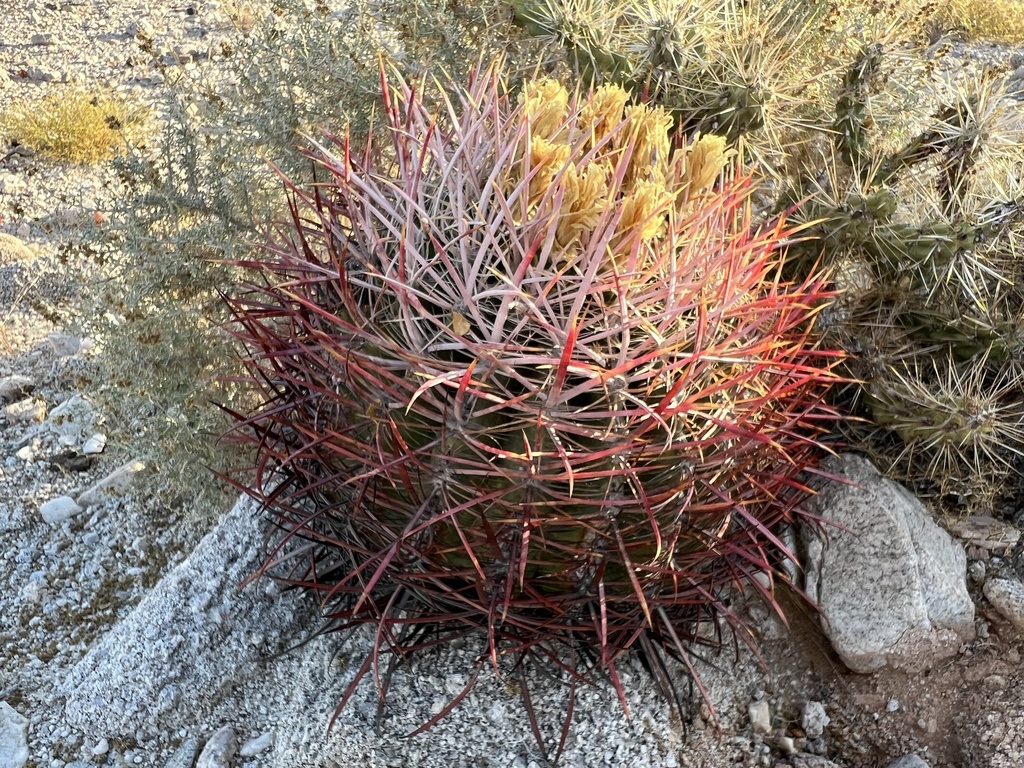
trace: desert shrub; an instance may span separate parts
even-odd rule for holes
[[[295,179],[308,178],[310,164],[295,150],[304,135],[316,136],[325,128],[366,131],[380,90],[379,59],[383,59],[414,73],[429,67],[438,76],[460,72],[479,51],[516,53],[516,31],[508,22],[508,12],[486,1],[455,6],[446,2],[395,0],[347,3],[338,10],[301,0],[252,1],[232,7],[237,31],[221,48],[214,67],[190,74],[164,66],[170,94],[160,110],[165,123],[161,137],[118,161],[125,192],[123,209],[113,212],[113,220],[122,223],[108,267],[117,277],[95,288],[94,332],[105,341],[102,363],[111,428],[160,468],[150,479],[171,496],[188,499],[213,492],[222,503],[224,491],[199,466],[226,467],[233,461],[230,451],[214,442],[227,424],[210,402],[235,403],[238,395],[229,379],[236,370],[232,350],[218,326],[225,318],[216,292],[229,284],[236,270],[222,263],[250,253],[264,223],[285,206],[274,165]],[[144,51],[154,51],[153,41],[142,35],[138,41]]]
[[[77,163],[93,163],[108,159],[127,148],[126,142],[139,134],[146,119],[146,111],[122,97],[107,93],[77,89],[60,89],[48,93],[37,101],[16,106],[0,119],[0,131],[8,140],[33,149],[56,160]]]
[[[553,79],[529,81],[515,104],[499,77],[479,75],[435,116],[420,93],[400,80],[385,96],[386,143],[333,138],[311,148],[316,184],[289,183],[293,207],[261,259],[242,263],[260,275],[229,300],[257,408],[236,413],[235,438],[255,448],[256,483],[235,482],[260,502],[283,535],[267,558],[279,577],[319,594],[338,630],[369,623],[378,643],[352,680],[341,706],[388,651],[395,662],[420,648],[467,635],[485,644],[469,684],[428,726],[461,701],[487,663],[552,659],[571,672],[569,687],[606,672],[626,705],[615,667],[626,652],[638,647],[659,670],[659,648],[688,666],[691,644],[714,643],[719,620],[754,642],[727,602],[730,587],[755,589],[775,606],[773,574],[785,552],[776,537],[780,526],[802,514],[803,472],[814,467],[832,412],[822,404],[838,355],[815,347],[812,325],[829,298],[820,274],[793,285],[779,280],[783,245],[794,233],[781,218],[755,229],[749,219],[750,179],[737,174],[721,136],[694,136],[674,147],[667,112],[634,104],[619,86],[605,86],[577,100]]]

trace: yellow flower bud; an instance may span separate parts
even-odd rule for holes
[[[583,107],[580,113],[578,124],[580,130],[585,134],[589,133],[590,146],[595,146],[611,132],[623,120],[623,111],[629,96],[628,92],[617,85],[601,85]]]
[[[532,136],[546,139],[550,141],[557,138],[567,118],[569,97],[565,87],[555,80],[547,77],[527,83],[519,97],[526,117],[530,124]]]
[[[570,147],[565,144],[552,142],[537,136],[533,136],[530,143],[529,166],[524,169],[524,179],[528,174],[533,174],[529,184],[528,198],[531,205],[541,198],[550,186],[553,176],[561,170],[566,165],[570,152]]]
[[[625,113],[628,124],[622,134],[620,146],[624,148],[632,144],[632,150],[629,167],[626,174],[625,185],[628,189],[637,181],[659,181],[664,179],[668,163],[671,144],[669,134],[672,123],[672,118],[663,107],[651,108],[644,105],[635,105],[625,108]]]
[[[735,154],[735,150],[726,148],[726,138],[712,134],[702,136],[698,133],[685,152],[682,159],[681,185],[688,189],[690,193],[696,193],[712,185],[730,158]]]
[[[607,184],[609,172],[607,166],[602,163],[591,163],[582,171],[578,171],[575,165],[570,164],[564,175],[563,198],[556,231],[556,242],[563,248],[579,237],[582,232],[593,229],[597,224],[606,202]]]
[[[675,200],[675,195],[667,190],[662,183],[655,181],[638,181],[633,190],[623,197],[620,204],[622,213],[616,228],[617,232],[612,245],[612,252],[618,256],[625,256],[632,245],[634,238],[638,238],[642,241],[650,241],[659,235],[662,231],[667,210]]]

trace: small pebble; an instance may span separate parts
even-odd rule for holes
[[[794,739],[788,736],[780,736],[777,741],[777,744],[780,750],[787,755],[795,754],[797,750],[795,746]]]
[[[235,732],[229,724],[223,727],[210,737],[199,756],[194,768],[228,768],[237,748]]]
[[[0,378],[0,402],[4,402],[18,399],[29,393],[35,386],[34,380],[26,376],[16,375]],[[3,245],[3,241],[0,239],[0,249]]]
[[[804,703],[801,714],[801,726],[809,739],[816,739],[822,737],[825,727],[831,722],[822,703],[815,701],[808,701]]]
[[[4,412],[9,422],[15,423],[36,422],[41,422],[45,420],[46,416],[46,406],[43,401],[32,398],[28,398],[11,404],[4,408]]]
[[[54,525],[64,521],[83,511],[83,508],[76,503],[73,499],[67,496],[61,496],[46,502],[40,506],[40,512],[45,522],[51,525]]]
[[[916,754],[909,754],[898,759],[889,764],[888,768],[930,768],[929,764]]]
[[[81,450],[83,454],[89,455],[102,453],[106,447],[107,439],[105,434],[98,433],[91,436],[83,445]]]
[[[246,741],[239,750],[239,755],[243,757],[252,757],[264,751],[273,745],[273,736],[269,731],[258,737]]]
[[[1003,676],[995,674],[987,677],[983,681],[986,688],[993,690],[1004,690],[1007,686],[1007,681]]]
[[[757,701],[749,703],[748,710],[751,726],[755,734],[768,734],[771,730],[771,716],[769,706],[767,701]]]

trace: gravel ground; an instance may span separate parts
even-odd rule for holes
[[[246,687],[218,702],[193,703],[194,710],[140,729],[131,736],[89,732],[67,723],[63,682],[87,652],[116,622],[129,616],[164,576],[193,552],[206,530],[189,511],[132,490],[132,476],[143,469],[122,446],[104,444],[104,414],[93,412],[84,381],[99,350],[77,328],[81,285],[102,275],[102,267],[88,258],[84,244],[88,228],[105,225],[96,215],[119,191],[112,171],[102,166],[71,169],[16,150],[0,160],[0,231],[17,239],[0,240],[0,578],[0,701],[28,719],[28,767],[140,766],[190,767],[200,744],[222,725],[231,724],[244,748],[238,761],[209,759],[205,766],[285,767],[288,754],[300,765],[418,765],[428,758],[419,745],[398,747],[367,732],[373,718],[372,689],[339,726],[347,749],[318,749],[322,733],[293,731],[291,752],[266,741],[281,716],[318,707],[327,711],[365,639],[354,637],[346,647],[322,639],[307,647],[325,672],[310,678],[310,666],[270,665],[265,673],[281,682],[277,701],[260,700],[264,687]],[[769,680],[750,659],[716,678],[730,732],[722,743],[709,732],[694,734],[688,746],[659,742],[661,730],[645,720],[664,713],[647,688],[638,685],[637,720],[604,740],[594,740],[584,722],[569,749],[575,765],[672,765],[680,754],[688,765],[779,765],[780,753],[755,737],[746,707],[728,698],[732,688],[769,703],[776,717],[799,723],[795,708],[814,697],[829,699],[852,765],[877,759],[880,766],[912,749],[939,751],[932,767],[957,764],[957,749],[939,746],[952,734],[952,712],[901,725],[897,689],[923,703],[966,678],[947,671],[930,689],[923,682],[881,677],[843,683],[827,653],[814,649],[815,632],[807,630],[800,655],[788,653],[789,639],[775,643],[776,675]],[[235,33],[224,6],[211,0],[85,0],[32,0],[5,4],[0,19],[0,112],[67,84],[102,84],[159,109],[165,77],[139,49],[139,34],[154,41],[155,54],[173,69],[216,68],[220,42]],[[456,714],[440,755],[451,765],[535,766],[526,726],[503,682],[491,675]],[[438,697],[458,693],[459,681],[430,675],[398,679],[396,687],[409,710],[392,715],[394,730],[404,732],[436,712]],[[1004,46],[958,46],[943,64],[951,72],[998,63],[1015,88],[1024,80],[1024,56]],[[608,691],[586,692],[581,708],[599,712],[617,705]],[[455,647],[423,663],[424,668],[447,669],[469,652]],[[485,720],[510,735],[505,745],[472,739]],[[1000,693],[1001,710],[988,721],[1004,723],[1016,717],[1012,695]],[[537,706],[554,712],[565,705],[551,692]],[[1013,691],[1013,665],[1008,666],[997,691]],[[17,756],[0,755],[0,766],[16,765]],[[873,753],[867,743],[887,745],[885,752]],[[298,667],[305,670],[302,680],[288,679]],[[974,728],[969,715],[960,733]],[[1010,640],[992,645],[1005,651]]]
[[[205,532],[194,514],[170,506],[168,501],[133,493],[127,480],[94,498],[81,499],[86,491],[135,459],[120,445],[103,445],[104,415],[92,412],[86,381],[97,351],[79,329],[82,284],[103,275],[85,247],[91,229],[105,225],[96,211],[107,210],[119,187],[113,171],[105,165],[67,167],[24,150],[0,151],[0,231],[7,240],[0,240],[0,655],[0,700],[29,718],[28,766],[61,766],[83,760],[92,765],[162,765],[174,745],[145,738],[130,746],[90,738],[66,725],[59,685],[93,642],[133,609],[168,570],[184,559]],[[0,114],[60,88],[77,85],[109,88],[159,112],[164,78],[138,46],[140,29],[156,41],[156,53],[183,70],[215,65],[208,53],[212,44],[234,30],[218,3],[115,0],[76,2],[30,0],[5,4],[0,19]],[[0,739],[0,765],[13,758]],[[73,498],[85,509],[67,513]]]

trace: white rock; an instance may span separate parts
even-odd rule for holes
[[[79,394],[75,394],[60,404],[51,411],[46,421],[50,431],[60,436],[73,438],[73,444],[77,444],[84,434],[89,434],[95,425],[96,419],[91,405],[87,399]]]
[[[13,423],[38,422],[44,421],[46,417],[46,406],[44,402],[31,397],[16,402],[9,405],[4,408],[4,412],[8,420]]]
[[[209,739],[203,749],[196,763],[195,768],[229,768],[230,763],[235,754],[237,746],[235,732],[231,726],[224,726]]]
[[[899,758],[889,764],[888,768],[930,768],[929,764],[916,754],[910,754]]]
[[[22,240],[12,235],[5,233],[0,233],[0,266],[5,266],[17,262],[26,262],[31,261],[35,258],[33,253]],[[5,179],[2,192],[14,194],[14,186],[8,184]]]
[[[239,755],[246,758],[255,756],[270,748],[273,744],[273,733],[267,732],[258,737],[249,740],[244,743],[239,751]]]
[[[0,173],[0,191],[7,195],[18,195],[23,194],[28,191],[28,186],[26,182],[20,175],[13,173]],[[19,226],[18,237],[5,235],[20,242],[22,237],[27,237],[29,233],[22,235]],[[29,252],[33,258],[36,254],[30,251]],[[0,260],[1,265],[3,260]]]
[[[303,630],[304,622],[296,620],[294,593],[268,597],[262,590],[237,588],[262,560],[262,528],[252,502],[242,501],[199,544],[187,558],[146,595],[136,609],[96,643],[72,671],[66,683],[67,701],[65,711],[66,722],[82,730],[103,733],[131,732],[157,721],[169,729],[191,725],[187,714],[219,696],[224,685],[244,672],[263,675],[263,650],[250,642],[251,635],[272,630],[291,637]],[[208,605],[217,607],[226,621],[209,622],[204,611],[182,610],[201,590],[209,594]]]
[[[35,386],[34,380],[26,376],[18,375],[14,375],[0,378],[0,402],[15,399],[32,390]]]
[[[986,583],[983,590],[985,596],[1001,615],[1005,618],[1020,632],[1024,632],[1024,584],[1016,580],[993,578]]]
[[[771,730],[771,716],[768,701],[755,701],[748,704],[748,712],[753,732],[759,734],[768,734]]]
[[[186,739],[165,764],[163,768],[193,768],[197,754],[199,750],[199,743],[197,738],[193,736]]]
[[[96,433],[89,438],[83,445],[81,450],[83,454],[89,455],[102,453],[106,447],[107,439],[106,435],[100,433]]]
[[[809,739],[815,739],[819,738],[823,735],[824,729],[830,722],[830,719],[826,713],[824,706],[819,702],[815,701],[808,701],[804,703],[801,714],[801,726]]]
[[[22,588],[21,593],[24,600],[30,603],[40,603],[43,599],[46,593],[46,589],[47,585],[45,581],[30,581]]]
[[[62,522],[82,512],[83,508],[76,503],[73,499],[67,496],[61,496],[46,502],[40,506],[40,512],[45,522],[52,525]]]
[[[82,339],[72,334],[60,333],[53,333],[48,337],[49,346],[58,357],[68,357],[77,354],[82,348]]]
[[[61,401],[59,405],[54,409],[50,415],[50,421],[59,423],[91,417],[92,413],[92,407],[87,399],[79,394],[74,394],[66,400]]]
[[[0,768],[22,768],[27,762],[29,754],[28,747],[28,729],[29,721],[5,702],[0,702]]]
[[[109,743],[106,738],[102,738],[91,748],[91,754],[95,756],[101,756],[106,754],[109,750]]]
[[[101,503],[108,498],[123,493],[132,485],[137,474],[145,469],[145,464],[137,460],[132,460],[116,470],[79,495],[76,501],[81,507],[87,507]]]
[[[960,645],[974,636],[974,606],[966,588],[966,557],[963,547],[937,526],[921,503],[903,487],[884,478],[870,462],[855,455],[832,457],[823,468],[852,482],[817,481],[818,496],[810,500],[811,511],[835,525],[829,526],[826,540],[816,528],[806,524],[800,531],[805,553],[805,587],[808,595],[820,605],[829,640],[848,667],[856,672],[869,673],[890,666],[915,673],[957,653]]]

